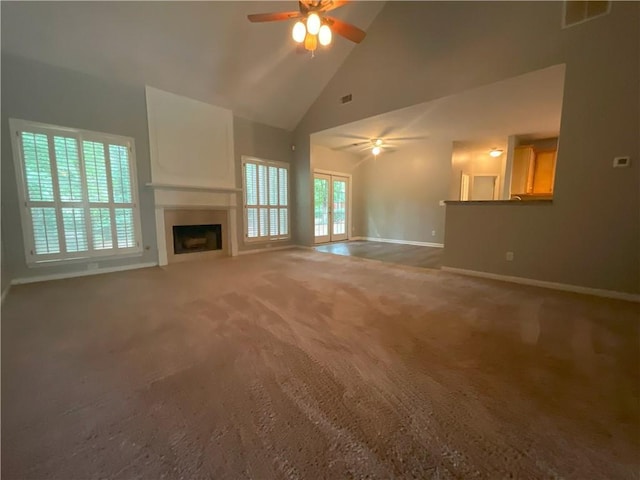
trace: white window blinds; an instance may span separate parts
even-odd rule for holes
[[[266,161],[252,158],[243,158],[243,185],[245,197],[244,205],[245,215],[245,237],[247,241],[264,240],[273,240],[289,238],[288,175],[288,165],[283,163]]]
[[[14,155],[18,173],[18,187],[23,200],[23,223],[27,263],[35,263],[141,252],[139,214],[137,203],[133,139],[17,120],[10,120],[14,143]]]

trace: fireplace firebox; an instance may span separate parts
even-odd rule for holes
[[[208,225],[173,225],[174,254],[181,254],[217,250],[222,250],[222,233],[220,224],[212,224]]]

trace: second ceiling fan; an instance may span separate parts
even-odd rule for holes
[[[364,31],[353,25],[325,14],[350,2],[343,0],[302,0],[298,2],[299,11],[253,14],[248,15],[249,22],[262,22],[279,21],[293,19],[300,19],[294,26],[292,32],[293,39],[307,50],[314,52],[319,44],[325,46],[331,44],[333,32],[355,43],[360,43],[366,35]]]

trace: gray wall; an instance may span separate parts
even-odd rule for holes
[[[83,271],[87,269],[86,263],[79,263],[31,268],[26,267],[16,182],[10,137],[8,118],[15,118],[132,137],[135,141],[143,245],[145,246],[142,256],[116,260],[91,260],[104,268],[157,261],[153,199],[152,191],[144,186],[150,179],[149,142],[144,88],[110,82],[80,73],[58,68],[3,54],[1,58],[2,65],[2,102],[1,125],[3,138],[1,156],[2,180],[2,229],[4,253],[3,258],[3,281],[6,268],[11,279]]]
[[[429,141],[405,147],[396,152],[384,152],[376,158],[370,158],[361,165],[363,192],[360,208],[363,221],[363,236],[399,240],[440,243],[444,243],[445,207],[439,205],[439,201],[448,198],[451,170],[452,143],[443,141]]]
[[[561,29],[562,2],[388,2],[369,29],[366,39],[351,54],[296,128],[296,160],[298,205],[296,237],[301,243],[310,244],[312,238],[309,182],[303,180],[309,169],[309,134],[388,111],[431,100],[556,64],[566,63],[565,87],[553,205],[539,213],[536,209],[520,208],[514,216],[500,206],[488,207],[480,217],[463,212],[462,207],[447,210],[447,221],[456,227],[446,234],[445,265],[495,272],[503,271],[504,247],[499,240],[504,231],[517,231],[524,228],[541,234],[514,236],[516,258],[527,258],[518,274],[524,277],[627,292],[640,292],[640,177],[639,114],[640,4],[636,2],[612,2],[611,14],[567,29]],[[630,155],[634,161],[628,169],[612,169],[613,156]],[[496,260],[479,266],[469,259],[481,255]],[[341,106],[339,97],[352,92],[353,102]],[[499,221],[503,226],[501,231],[491,227]],[[464,222],[454,217],[464,214]],[[536,268],[526,267],[537,261]]]
[[[0,241],[0,290],[3,294],[9,288],[12,277],[10,272],[6,266],[6,258],[4,246],[4,242]]]
[[[240,117],[234,116],[234,150],[235,154],[237,186],[242,188],[242,172],[241,163],[243,155],[255,157],[268,160],[291,163],[293,156],[291,148],[293,141],[293,133],[286,130],[258,123]],[[243,201],[242,194],[238,194],[237,220],[238,230],[238,249],[241,251],[287,245],[292,242],[270,242],[244,243],[243,216]],[[290,169],[290,185],[294,182],[295,178],[294,174]],[[289,196],[293,201],[293,195]]]

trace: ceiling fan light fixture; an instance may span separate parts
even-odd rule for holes
[[[375,146],[381,146],[383,143],[382,139],[378,138],[377,140],[376,138],[373,142]]]
[[[379,145],[378,147],[377,145],[373,147],[371,151],[374,156],[376,156],[381,153],[381,149]]]
[[[322,46],[326,46],[330,44],[332,40],[332,33],[330,27],[327,25],[322,25],[319,30],[318,36],[319,42]]]
[[[305,39],[306,33],[306,28],[303,22],[299,21],[295,23],[295,24],[292,31],[292,37],[294,41],[298,43],[302,43]]]
[[[503,151],[502,149],[500,149],[494,148],[490,150],[489,155],[492,157],[498,157],[502,155]]]
[[[317,35],[320,30],[321,26],[321,19],[317,13],[313,12],[313,13],[309,14],[306,21],[306,27],[308,32],[313,35]]]

